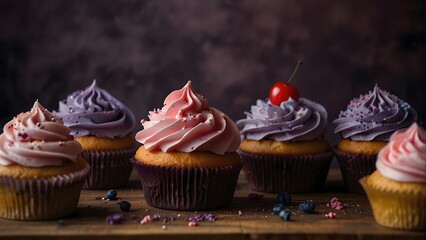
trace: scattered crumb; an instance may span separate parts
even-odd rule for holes
[[[244,215],[243,214],[243,213],[240,209],[238,212],[239,217],[240,216]]]

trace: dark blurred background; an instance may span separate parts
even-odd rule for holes
[[[183,86],[188,79],[192,79],[195,90],[205,95],[211,105],[224,111],[235,120],[244,117],[244,112],[259,98],[265,99],[273,82],[287,80],[298,59],[305,61],[294,82],[303,96],[321,103],[328,109],[330,123],[351,99],[372,89],[375,83],[412,104],[423,119],[425,103],[424,78],[425,71],[424,40],[424,1],[420,0],[355,0],[351,1],[265,0],[230,1],[226,0],[207,1],[183,0],[153,1],[81,0],[67,1],[6,1],[0,0],[0,120],[2,125],[20,112],[29,110],[36,99],[49,109],[57,109],[59,100],[64,99],[68,93],[88,86],[95,77],[99,85],[128,105],[134,112],[138,120],[146,118],[148,110],[161,106],[168,93]],[[329,138],[334,138],[332,133],[328,133]]]

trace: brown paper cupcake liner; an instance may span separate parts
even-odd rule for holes
[[[285,191],[291,193],[317,192],[322,190],[328,174],[329,168],[333,155],[332,151],[326,153],[301,155],[267,155],[253,154],[241,151],[238,151],[243,161],[243,169],[250,188],[257,191],[273,193],[281,192]]]
[[[0,217],[17,220],[34,220],[57,219],[68,215],[74,212],[77,207],[83,183],[89,171],[90,167],[86,164],[85,168],[76,172],[47,178],[35,179],[25,179],[6,177],[0,177]]]
[[[359,182],[362,177],[372,174],[376,169],[375,165],[377,156],[377,154],[372,155],[360,154],[355,154],[343,152],[336,149],[334,149],[341,171],[344,183],[346,188],[351,192],[362,194],[366,194]]]
[[[366,182],[367,177],[365,177],[360,179],[360,183],[364,189],[367,195],[372,208],[374,217],[377,223],[386,227],[407,230],[425,230],[425,197],[424,193],[416,192],[396,192],[380,190],[370,186]]]
[[[234,165],[219,167],[210,167],[184,168],[147,165],[132,158],[131,161],[135,167],[139,174],[143,189],[146,202],[153,207],[164,209],[187,211],[216,209],[226,206],[230,204],[234,194],[240,170],[241,170],[241,163]]]
[[[89,164],[91,168],[89,174],[84,183],[83,189],[103,189],[114,188],[119,187],[124,185],[128,182],[131,171],[133,167],[129,160],[134,154],[134,149],[127,149],[129,150],[105,151],[83,151],[80,156]]]

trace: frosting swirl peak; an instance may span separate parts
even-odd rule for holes
[[[82,149],[80,144],[74,140],[72,135],[70,135],[70,129],[63,124],[62,120],[48,111],[36,100],[31,110],[20,114],[7,123],[4,127],[3,132],[0,136],[0,165],[6,165],[17,164],[31,167],[54,166],[60,165],[65,161],[76,161],[77,155]]]
[[[394,180],[404,182],[425,182],[426,172],[425,174],[426,162],[426,147],[425,143],[426,139],[426,132],[415,123],[410,128],[397,131],[391,136],[390,141],[379,153],[376,165],[377,170],[383,175]]]
[[[379,88],[376,83],[373,91],[352,100],[350,102],[346,110],[340,113],[338,118],[333,121],[336,126],[334,133],[340,133],[343,138],[350,138],[357,141],[364,141],[379,140],[388,141],[393,132],[399,129],[406,128],[416,121],[417,117],[416,111],[407,103],[386,91]]]
[[[166,97],[162,109],[155,109],[149,112],[149,121],[141,120],[144,129],[137,133],[135,138],[139,142],[143,144],[146,149],[151,150],[161,149],[163,152],[178,151],[182,152],[203,151],[207,151],[219,154],[236,151],[240,143],[240,139],[238,129],[235,124],[230,118],[220,111],[208,106],[207,98],[197,93],[193,92],[191,82],[190,80],[182,89],[176,90],[171,93]]]
[[[84,90],[77,91],[72,93],[67,96],[67,99],[59,102],[59,112],[53,112],[62,118],[66,126],[71,127],[71,134],[77,137],[91,135],[101,137],[107,137],[111,138],[118,137],[122,137],[128,134],[133,130],[135,122],[135,117],[128,107],[113,97],[105,90],[97,87],[95,79],[92,84]]]
[[[323,106],[305,98],[300,98],[298,102],[291,99],[283,102],[278,106],[270,103],[270,101],[257,100],[256,105],[251,106],[251,111],[245,113],[248,118],[237,121],[237,125],[240,129],[242,138],[253,140],[269,139],[276,141],[303,141],[321,138],[326,127],[327,123],[327,112]]]

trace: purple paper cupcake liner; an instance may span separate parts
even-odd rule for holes
[[[362,177],[372,174],[376,169],[375,165],[377,157],[377,154],[372,155],[360,154],[356,154],[343,152],[336,149],[334,149],[337,158],[339,163],[343,179],[345,186],[349,191],[354,193],[365,194],[364,190],[359,182]]]
[[[83,183],[91,167],[86,164],[85,168],[76,172],[47,178],[35,179],[25,179],[6,177],[0,177],[0,217],[17,220],[34,220],[57,219],[68,215],[74,212],[77,207]]]
[[[321,191],[326,180],[333,154],[331,151],[326,153],[302,155],[270,155],[252,154],[239,150],[238,152],[242,158],[243,164],[243,169],[250,188],[257,191],[272,193],[283,192],[295,193],[316,192]]]
[[[241,167],[241,163],[234,165],[219,167],[204,167],[185,168],[157,166],[145,164],[132,158],[131,161],[135,167],[139,174],[143,189],[146,202],[153,207],[164,209],[187,211],[215,209],[228,206],[232,201]]]
[[[83,189],[103,189],[114,188],[119,187],[124,185],[128,182],[130,174],[132,170],[133,166],[129,160],[134,154],[134,149],[126,149],[128,150],[104,151],[85,151],[81,152],[81,157],[89,164],[91,168],[89,174],[84,183]]]

